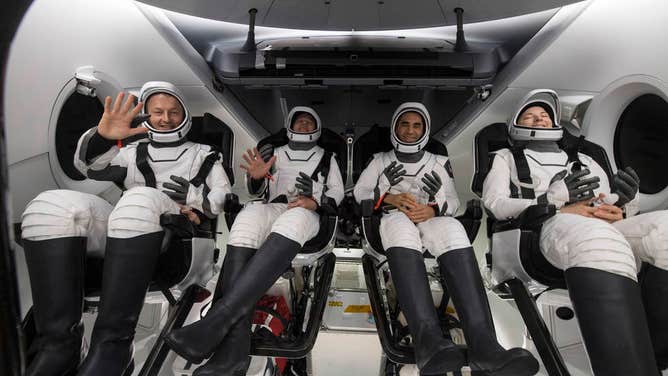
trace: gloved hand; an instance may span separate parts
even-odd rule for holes
[[[169,183],[170,182],[163,183],[163,187],[169,190],[163,190],[164,193],[168,195],[171,199],[180,204],[185,205],[186,203],[187,196],[191,183],[187,180],[179,176],[171,175],[169,178],[177,184]]]
[[[383,170],[383,174],[389,183],[390,187],[397,184],[403,180],[403,175],[407,174],[403,168],[403,164],[399,164],[395,161],[393,161]]]
[[[596,176],[587,178],[585,177],[590,174],[590,169],[585,169],[568,174],[567,169],[556,174],[551,181],[547,192],[538,198],[538,202],[545,200],[549,203],[555,204],[558,208],[567,203],[573,203],[588,200],[594,197],[594,190],[599,187],[600,178]]]
[[[298,191],[298,194],[304,196],[309,197],[313,197],[313,180],[306,173],[300,172],[298,177],[296,178],[297,182],[295,185]]]
[[[618,201],[613,205],[620,207],[625,205],[629,202],[634,199],[639,189],[639,178],[636,172],[631,167],[627,167],[623,170],[618,170],[617,174],[614,175],[611,184],[611,189],[612,193],[617,194],[619,198]]]
[[[429,196],[429,201],[432,202],[435,200],[435,196],[442,186],[442,181],[439,175],[434,171],[430,172],[432,174],[426,173],[421,180],[425,184],[422,188]]]

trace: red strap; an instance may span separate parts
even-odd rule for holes
[[[383,194],[376,203],[374,207],[374,210],[378,210],[383,201],[385,196],[386,196],[387,192]]]
[[[119,149],[123,147],[122,140],[118,139],[120,140],[117,140],[117,146]]]

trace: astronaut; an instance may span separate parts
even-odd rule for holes
[[[225,195],[231,191],[229,181],[219,160],[221,155],[208,146],[187,141],[186,137],[192,123],[184,98],[172,84],[165,82],[147,82],[141,89],[139,103],[135,106],[131,94],[123,104],[124,93],[119,93],[113,105],[110,97],[105,98],[104,113],[98,125],[80,136],[75,155],[75,166],[90,179],[114,181],[127,189],[115,206],[94,195],[68,190],[52,190],[41,193],[27,205],[22,217],[22,235],[33,295],[33,309],[38,337],[32,348],[36,353],[26,375],[59,375],[73,373],[79,364],[83,329],[81,322],[83,295],[84,266],[86,254],[104,258],[100,308],[92,334],[92,342],[86,359],[79,369],[79,375],[102,375],[119,376],[133,371],[133,337],[139,314],[161,248],[164,232],[160,225],[160,215],[182,213],[197,224],[202,216],[213,217],[222,211]],[[132,128],[130,123],[143,120],[142,127]]]
[[[343,198],[344,190],[341,174],[334,156],[316,144],[321,132],[322,124],[316,112],[308,107],[295,107],[288,114],[285,125],[289,141],[287,145],[274,148],[249,150],[243,155],[245,162],[241,167],[247,171],[248,186],[250,194],[264,194],[265,202],[252,202],[246,205],[235,220],[230,233],[224,265],[217,287],[222,296],[202,320],[171,332],[165,339],[171,348],[191,362],[198,363],[211,356],[208,363],[198,369],[194,375],[223,375],[244,374],[248,366],[250,316],[256,302],[286,269],[306,241],[317,235],[319,228],[319,212],[333,211]]]
[[[473,370],[484,370],[490,375],[534,375],[538,370],[538,363],[528,351],[518,348],[506,351],[497,341],[489,306],[472,246],[461,223],[452,216],[460,206],[448,157],[432,154],[424,150],[430,138],[430,115],[422,103],[409,102],[399,106],[392,117],[391,140],[395,150],[376,154],[362,173],[354,189],[354,195],[358,203],[367,199],[375,200],[377,208],[385,206],[380,225],[380,237],[387,256],[399,303],[406,317],[415,346],[416,361],[422,375],[439,375],[461,369],[465,361],[464,356],[452,342],[443,336],[429,287],[422,253],[425,249],[435,256],[462,323],[469,350],[469,364]]]
[[[540,203],[554,204],[558,210],[557,214],[545,222],[540,233],[540,251],[551,264],[564,271],[567,284],[593,370],[596,375],[656,375],[657,371],[651,347],[653,341],[659,367],[665,368],[667,359],[668,327],[665,319],[668,313],[668,210],[637,215],[639,179],[631,168],[619,169],[610,183],[603,169],[590,157],[581,153],[566,153],[558,144],[563,131],[557,122],[559,118],[559,104],[556,92],[549,90],[535,90],[523,99],[508,125],[508,133],[514,148],[497,151],[483,187],[483,203],[497,219],[515,218],[528,206]],[[637,283],[637,258],[649,264],[643,282],[643,296]],[[643,297],[648,318],[643,311]]]

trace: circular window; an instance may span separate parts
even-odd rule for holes
[[[80,173],[75,167],[73,162],[78,140],[84,132],[97,124],[103,113],[104,108],[100,102],[96,97],[91,97],[80,94],[75,91],[64,103],[59,115],[56,127],[55,138],[56,152],[59,164],[63,171],[70,179],[77,180],[84,180],[85,176]]]
[[[618,121],[614,139],[615,161],[619,169],[630,166],[637,172],[640,178],[640,192],[648,194],[656,194],[668,186],[668,174],[656,173],[664,170],[668,163],[668,102],[656,94],[644,94],[633,100],[622,113]]]

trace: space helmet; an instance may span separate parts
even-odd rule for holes
[[[307,143],[316,142],[321,135],[322,125],[321,121],[316,111],[309,107],[303,106],[296,106],[291,109],[286,118],[285,126],[289,140],[294,142]],[[312,132],[306,133],[301,133],[295,132],[292,128],[294,122],[298,116],[305,113],[310,115],[314,118],[316,127]]]
[[[391,141],[393,146],[396,151],[404,153],[415,153],[424,149],[429,141],[430,135],[430,116],[428,111],[422,103],[414,102],[405,102],[396,109],[392,118],[391,127]],[[406,112],[416,112],[422,117],[424,125],[424,133],[416,142],[408,143],[400,140],[396,133],[396,124],[399,118]]]
[[[176,98],[182,106],[184,113],[184,117],[181,123],[173,129],[167,130],[160,130],[153,127],[147,119],[141,124],[148,129],[148,138],[153,141],[160,143],[170,143],[179,141],[185,138],[191,128],[192,123],[191,116],[185,103],[183,95],[180,92],[174,85],[168,82],[158,81],[151,81],[145,83],[140,90],[139,99],[143,104],[141,114],[147,114],[147,101],[152,95],[160,93],[168,94]]]
[[[530,92],[526,95],[518,105],[517,110],[508,121],[508,134],[511,140],[516,141],[557,141],[561,139],[563,135],[563,128],[559,125],[560,113],[561,110],[558,96],[555,91],[547,89],[537,89]],[[519,124],[520,117],[528,108],[537,106],[541,107],[547,112],[551,119],[553,124],[553,128],[538,128],[520,125]]]

